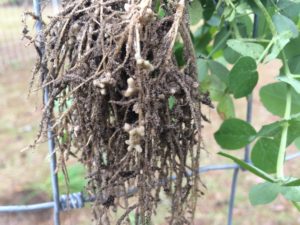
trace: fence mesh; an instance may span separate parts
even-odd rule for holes
[[[22,38],[22,13],[32,9],[32,5],[28,4],[28,2],[24,2],[21,4],[16,4],[12,1],[2,2],[2,4],[0,0],[0,28],[1,26],[0,35],[0,70],[4,70],[9,67],[14,67],[21,63],[27,63],[35,57],[34,50],[32,46],[25,46],[26,42]]]

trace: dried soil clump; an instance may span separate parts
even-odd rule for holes
[[[199,194],[200,177],[193,173],[199,166],[201,143],[201,103],[209,103],[205,97],[200,95],[196,69],[196,61],[188,26],[187,3],[183,1],[169,1],[164,6],[165,16],[159,16],[156,9],[157,3],[151,0],[81,0],[79,1],[63,1],[63,10],[43,28],[42,41],[36,42],[36,47],[45,51],[37,65],[36,73],[41,73],[43,77],[42,86],[49,89],[49,99],[45,107],[38,141],[44,136],[49,120],[52,125],[57,150],[60,154],[60,164],[64,170],[64,163],[71,155],[79,158],[88,170],[88,192],[96,199],[93,211],[97,224],[111,224],[109,210],[119,206],[125,213],[117,219],[116,225],[128,222],[128,215],[133,212],[138,224],[149,224],[160,198],[160,194],[163,190],[171,200],[169,224],[189,224],[195,209],[196,198]],[[184,46],[184,68],[178,66],[173,49],[176,40],[181,40]],[[126,194],[132,187],[136,188],[135,198],[130,199]],[[176,180],[169,179],[176,175]]]

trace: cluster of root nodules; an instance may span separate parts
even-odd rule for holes
[[[119,0],[82,0],[63,2],[63,8],[60,14],[52,19],[50,23],[44,28],[42,42],[35,42],[39,46],[46,49],[37,67],[44,77],[42,85],[49,89],[49,100],[46,104],[42,124],[42,131],[47,131],[47,120],[51,123],[62,166],[69,156],[77,156],[88,170],[88,192],[95,197],[94,213],[97,224],[125,224],[129,221],[128,217],[134,213],[136,224],[149,224],[162,195],[170,199],[170,214],[167,218],[169,224],[188,224],[195,209],[195,200],[199,192],[199,176],[194,172],[199,166],[201,143],[201,114],[200,105],[206,101],[205,96],[200,96],[197,80],[195,61],[188,25],[185,1],[169,1],[165,8],[166,15],[161,18],[154,11],[154,3],[150,0],[138,0],[130,2]],[[185,66],[179,67],[173,52],[175,40],[180,40],[184,46],[184,53]],[[124,213],[116,220],[112,220],[109,211],[117,209]],[[178,179],[169,179],[174,176]]]

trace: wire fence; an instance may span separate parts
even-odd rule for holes
[[[22,36],[22,22],[21,24],[22,16],[22,12],[29,10],[33,7],[29,4],[23,1],[23,4],[17,4],[12,1],[3,2],[0,6],[0,28],[1,26],[0,35],[0,72],[7,68],[12,66],[12,67],[16,66],[20,63],[27,63],[28,61],[33,59],[35,55],[33,49],[25,46],[25,42],[21,40]]]
[[[28,44],[28,40],[22,40],[22,32],[24,24],[22,22],[24,18],[24,12],[28,11],[32,11],[33,7],[31,0],[0,0],[0,66],[0,72],[2,72],[8,68],[11,67],[15,68],[22,64],[25,64],[34,60],[36,56],[33,46]],[[43,11],[50,15],[58,11],[59,5],[57,0],[51,0],[53,4],[48,4],[48,0],[43,2]],[[28,25],[30,30],[34,26],[33,21],[28,20]]]
[[[50,164],[50,169],[52,185],[52,191],[53,201],[28,205],[22,205],[0,206],[0,213],[9,213],[35,211],[47,209],[53,209],[54,211],[53,217],[54,225],[60,225],[60,213],[67,210],[77,209],[85,207],[85,203],[89,202],[93,202],[96,198],[83,196],[83,193],[72,193],[68,195],[59,195],[58,180],[56,170],[56,159],[54,142],[52,138],[52,132],[49,128],[48,135],[48,143],[49,153],[51,157]],[[0,31],[0,70],[9,64],[13,63],[22,62],[22,63],[34,57],[34,51],[32,54],[28,54],[28,50],[20,41],[20,36],[16,35],[15,26],[12,30],[9,22],[5,21],[8,24],[9,32],[4,29]],[[233,216],[235,196],[237,189],[237,183],[239,171],[242,169],[236,164],[225,164],[223,165],[214,165],[201,167],[194,173],[205,173],[210,171],[233,170],[230,198],[228,205],[227,225],[233,225]],[[4,8],[7,6],[1,6],[0,17],[0,24],[9,18],[14,18],[11,13],[17,11],[15,7]],[[249,123],[252,119],[252,110],[253,100],[251,95],[247,100],[247,113],[246,118]],[[41,0],[33,0],[33,4],[34,12],[37,16],[41,15]],[[249,157],[249,146],[245,147],[244,161],[251,164]],[[131,196],[137,192],[137,188],[133,188],[126,193],[120,193],[120,196],[127,195]],[[52,0],[52,5],[54,12],[58,12],[58,0]],[[285,160],[291,160],[300,157],[300,152],[292,155],[287,156]],[[253,36],[255,39],[257,28],[257,19],[256,15],[254,19]],[[44,103],[48,103],[48,91],[46,87],[44,90]],[[38,21],[35,26],[38,34],[42,27],[41,21]],[[23,10],[33,6],[27,3],[21,6]],[[167,181],[162,180],[157,182],[155,185],[161,185]],[[175,181],[176,176],[168,178]],[[6,12],[8,16],[4,15]],[[39,38],[43,38],[41,35]],[[189,174],[191,177],[192,173]],[[17,8],[20,11],[20,8]]]

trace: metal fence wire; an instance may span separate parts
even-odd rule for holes
[[[35,53],[33,50],[32,46],[26,47],[23,41],[21,41],[22,34],[22,30],[19,21],[21,21],[20,9],[25,11],[33,7],[25,3],[17,6],[13,5],[9,7],[1,3],[0,18],[0,23],[1,27],[0,32],[0,71],[4,71],[8,67],[16,67],[20,62],[25,63],[29,62],[31,60],[35,57]]]
[[[53,217],[54,225],[60,225],[60,214],[64,211],[75,209],[83,208],[87,202],[91,202],[95,200],[94,198],[87,198],[81,193],[73,193],[66,195],[59,195],[58,180],[56,169],[56,155],[54,149],[54,141],[52,137],[52,132],[49,128],[48,133],[48,147],[51,158],[50,163],[50,168],[52,187],[52,193],[53,201],[36,204],[26,205],[22,205],[0,206],[0,213],[10,213],[34,211],[49,209],[53,209],[54,211]],[[225,164],[221,165],[215,165],[200,167],[195,173],[205,173],[209,171],[233,170],[233,174],[231,188],[230,197],[228,206],[227,225],[233,225],[233,215],[235,196],[237,188],[237,183],[239,171],[243,169],[236,164]],[[252,109],[253,101],[252,96],[249,96],[247,100],[247,113],[246,118],[249,123],[252,119]],[[41,0],[33,0],[34,11],[37,16],[41,16]],[[249,157],[250,149],[248,145],[245,149],[244,157],[244,161],[251,164]],[[36,30],[39,35],[39,38],[43,38],[41,35],[42,24],[39,20],[36,25]],[[254,17],[253,36],[255,38],[257,31],[257,16]],[[285,160],[291,160],[300,157],[300,152],[292,155],[287,156]],[[48,103],[48,90],[46,86],[44,89],[44,103]],[[132,195],[137,192],[137,188],[133,188],[127,193],[123,193],[119,195]],[[58,9],[58,0],[52,0],[52,7],[56,12]],[[168,178],[175,181],[176,176]],[[158,184],[159,185],[166,181],[159,181]],[[4,46],[0,45],[0,49]],[[21,56],[20,60],[24,60]],[[5,65],[5,62],[0,62]],[[43,74],[41,74],[42,78]]]

